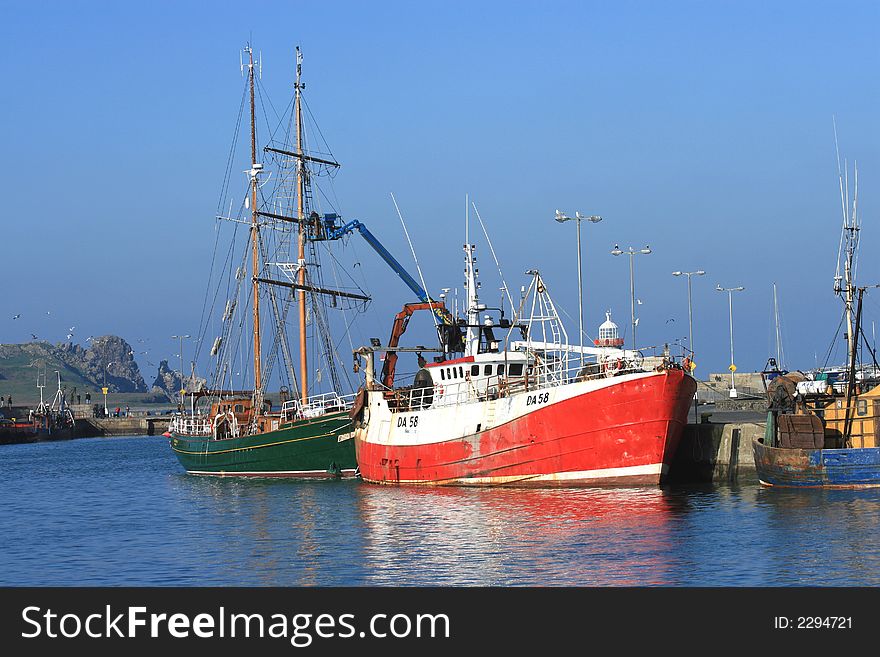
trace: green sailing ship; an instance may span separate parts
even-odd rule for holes
[[[319,216],[313,207],[312,182],[319,176],[331,177],[339,166],[331,154],[306,148],[303,116],[302,54],[297,47],[295,91],[291,109],[273,125],[267,120],[270,139],[262,151],[270,161],[266,171],[257,156],[256,88],[262,107],[266,104],[253,51],[248,45],[241,69],[247,71],[238,124],[249,96],[251,163],[248,174],[248,191],[237,212],[217,217],[240,235],[247,226],[248,242],[231,240],[225,264],[216,265],[222,258],[216,245],[210,280],[228,294],[220,322],[221,328],[210,349],[213,374],[201,385],[181,386],[180,407],[169,428],[170,446],[184,468],[191,474],[228,476],[337,478],[357,475],[350,411],[356,395],[347,393],[340,371],[347,377],[330,335],[330,311],[349,312],[342,320],[348,327],[354,322],[349,314],[363,311],[370,299],[338,263],[332,253],[330,266],[322,269],[319,256],[329,250],[328,228],[340,222],[336,213]],[[287,323],[298,324],[298,364],[287,337]],[[270,380],[278,383],[277,405],[273,405],[265,389]],[[218,321],[206,309],[200,338]],[[323,282],[328,270],[337,278],[333,289]],[[233,159],[231,154],[223,188],[228,191]],[[208,293],[205,309],[213,307]],[[315,385],[310,387],[310,373],[314,375]],[[272,346],[263,350],[262,339]],[[227,201],[221,195],[221,212]],[[194,360],[200,356],[201,339]]]

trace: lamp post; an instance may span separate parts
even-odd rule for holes
[[[581,220],[586,219],[592,223],[597,223],[602,220],[602,217],[597,215],[585,216],[577,212],[574,218],[568,216],[556,209],[555,220],[560,223],[572,220],[577,221],[577,249],[578,271],[578,292],[579,314],[579,335],[580,355],[581,369],[584,365],[583,324],[583,308],[582,285],[581,243],[580,230]]]
[[[183,382],[183,356],[182,343],[183,339],[186,339],[192,337],[188,334],[184,335],[174,335],[170,337],[173,339],[179,339],[180,377],[181,392],[180,390],[181,398],[180,402],[181,404],[181,410],[183,405],[184,399],[185,390]]]
[[[689,349],[693,358],[694,352],[693,334],[692,313],[691,276],[695,275],[700,276],[705,275],[705,271],[701,270],[696,270],[698,271],[688,272],[678,271],[672,272],[672,275],[677,277],[683,275],[687,276],[688,304],[689,328]]]
[[[107,405],[107,393],[108,389],[106,383],[106,373],[110,366],[114,364],[114,362],[108,362],[104,369],[103,376],[103,383],[102,390],[104,398],[104,412],[105,417],[109,415]]]
[[[722,288],[720,284],[716,284],[716,290],[720,292],[727,292],[729,297],[730,336],[730,359],[731,363],[729,367],[731,375],[731,386],[729,396],[733,398],[737,397],[737,392],[735,386],[735,373],[736,367],[734,363],[734,350],[733,327],[732,300],[732,296],[733,292],[743,291],[745,288],[741,286],[729,288]]]
[[[638,254],[649,254],[653,252],[648,245],[638,251],[629,246],[627,251],[622,251],[616,243],[610,254],[617,256],[625,254],[630,255],[630,277],[631,299],[631,314],[632,332],[633,350],[637,349],[636,334],[636,329],[637,321],[634,312],[635,303],[634,284],[634,276],[633,257]]]

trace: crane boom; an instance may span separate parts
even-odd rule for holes
[[[328,240],[337,240],[357,230],[364,239],[414,293],[422,303],[430,304],[434,303],[425,289],[410,275],[399,261],[390,253],[364,224],[358,220],[353,220],[342,225],[340,216],[334,214],[325,214],[323,220],[324,238]],[[447,326],[455,326],[455,320],[447,308],[442,303],[431,306],[435,315]]]

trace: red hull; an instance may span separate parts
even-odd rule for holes
[[[357,460],[363,479],[378,483],[395,484],[522,485],[657,485],[666,471],[680,439],[696,389],[695,380],[680,370],[670,370],[653,376],[626,380],[536,410],[504,424],[462,438],[412,445],[368,443],[359,431],[355,438]]]

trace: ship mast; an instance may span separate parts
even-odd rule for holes
[[[297,282],[300,287],[297,291],[298,305],[301,397],[302,403],[306,404],[308,397],[308,372],[306,338],[306,293],[304,287],[306,283],[305,254],[304,198],[305,174],[304,168],[305,164],[302,142],[301,92],[304,86],[301,82],[301,74],[302,54],[298,45],[296,51],[295,111],[296,119],[296,152],[298,156],[297,175],[297,207],[298,239],[298,261]]]
[[[252,167],[250,172],[251,182],[251,207],[252,211],[251,234],[252,258],[253,335],[254,379],[254,395],[259,395],[262,390],[260,325],[259,286],[259,236],[257,199],[258,177],[262,165],[257,163],[255,115],[255,88],[253,52],[251,46],[246,47],[249,57],[250,114],[251,124],[251,135]]]

